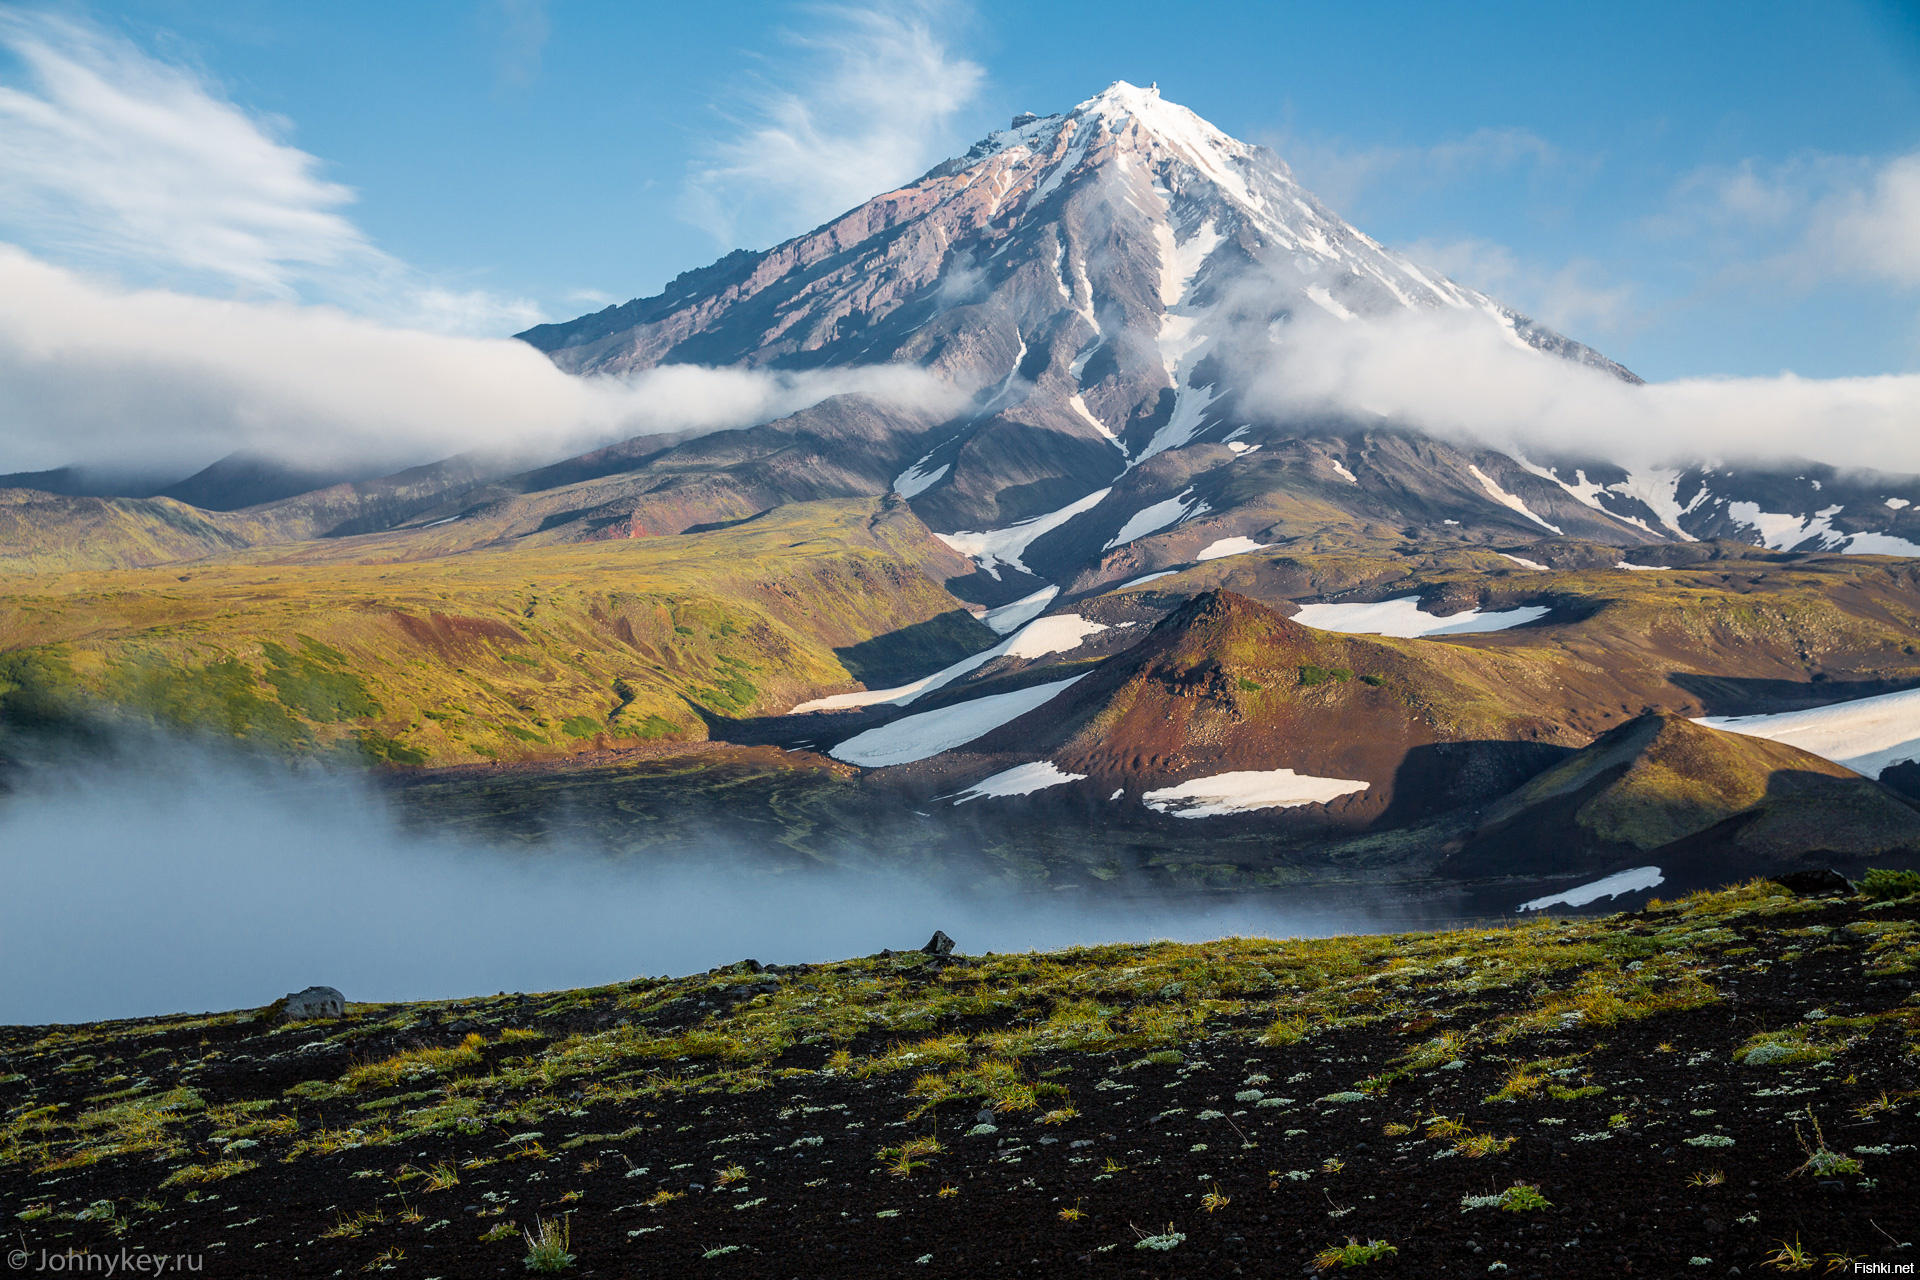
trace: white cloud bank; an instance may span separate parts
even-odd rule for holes
[[[1343,324],[1326,317],[1302,315],[1251,346],[1248,407],[1259,413],[1344,413],[1367,421],[1392,421],[1501,448],[1602,457],[1632,467],[1702,456],[1727,458],[1805,457],[1836,465],[1920,472],[1920,374],[1807,380],[1789,373],[1767,378],[1698,378],[1635,386],[1599,371],[1522,347],[1506,330],[1478,312],[1408,312],[1365,323]]]
[[[886,6],[825,8],[833,29],[785,38],[799,54],[796,66],[756,92],[743,94],[749,112],[733,119],[735,135],[716,145],[713,161],[695,167],[687,182],[685,209],[689,222],[710,229],[725,246],[770,243],[821,223],[915,177],[949,153],[954,117],[973,101],[986,76],[981,66],[952,54],[936,28],[960,7],[934,0],[909,0]]]
[[[516,340],[465,338],[390,326],[330,308],[275,302],[222,301],[159,290],[127,291],[42,262],[15,247],[0,245],[0,472],[80,464],[194,469],[240,448],[292,462],[409,465],[475,449],[547,460],[636,434],[735,427],[771,420],[833,395],[857,391],[914,407],[943,408],[958,394],[915,367],[887,366],[782,374],[669,365],[626,379],[576,377],[560,372],[543,354]]]

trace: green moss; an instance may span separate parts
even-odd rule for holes
[[[1314,664],[1306,664],[1299,667],[1299,680],[1301,685],[1310,687],[1331,682],[1344,682],[1353,679],[1353,671],[1346,668],[1327,668]]]
[[[383,763],[412,766],[424,764],[429,758],[428,753],[373,730],[363,730],[355,736],[361,755],[371,763]]]
[[[1901,898],[1920,892],[1920,871],[1899,871],[1875,868],[1868,871],[1861,881],[1859,887],[1861,892],[1871,899],[1883,901]]]
[[[583,715],[574,715],[561,722],[561,731],[573,738],[588,738],[603,731],[603,726],[591,717]]]
[[[163,724],[184,729],[211,731],[263,745],[284,748],[300,744],[308,737],[300,724],[278,700],[261,696],[257,674],[249,665],[232,657],[195,667],[175,667],[154,660],[118,674],[118,702]]]
[[[323,665],[311,654],[315,648],[330,655],[329,662],[344,663],[345,655],[308,640],[309,654],[295,655],[271,641],[262,643],[262,651],[270,665],[263,678],[274,687],[282,704],[310,720],[324,724],[377,716],[381,710],[357,675]]]
[[[76,714],[83,690],[74,674],[69,656],[59,648],[39,648],[0,655],[0,725],[13,729],[48,729],[68,723]]]

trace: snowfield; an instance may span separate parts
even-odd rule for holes
[[[1205,502],[1188,503],[1194,488],[1190,486],[1182,493],[1149,506],[1135,513],[1104,546],[1103,550],[1114,548],[1173,524],[1190,514],[1199,514],[1197,509],[1190,511],[1190,507],[1205,508]]]
[[[1909,690],[1799,711],[1766,715],[1697,718],[1695,722],[1709,727],[1784,743],[1840,764],[1866,776],[1876,778],[1889,766],[1920,758],[1920,690]]]
[[[862,732],[832,748],[828,754],[847,763],[873,768],[918,761],[970,742],[1046,703],[1083,677],[1076,677],[1007,693],[987,696],[911,716]]]
[[[902,686],[829,696],[796,705],[787,715],[844,710],[884,704],[905,705],[1004,655],[1028,660],[1076,648],[1088,636],[1107,629],[1107,625],[1089,621],[1074,613],[1035,620],[1003,643],[962,660],[921,679]]]
[[[1231,772],[1192,780],[1170,787],[1145,792],[1141,799],[1151,810],[1191,819],[1248,812],[1269,807],[1291,807],[1313,803],[1326,803],[1343,795],[1368,790],[1369,782],[1299,775],[1285,768],[1276,770]]]
[[[1017,766],[993,775],[976,783],[959,793],[953,801],[956,806],[976,798],[1025,795],[1069,782],[1082,780],[1088,775],[1063,772],[1050,761],[1039,761]]]
[[[1242,536],[1216,540],[1197,554],[1196,561],[1201,562],[1266,549],[1267,544],[1260,544],[1247,537]]]
[[[1016,523],[1003,529],[977,532],[962,531],[951,534],[934,533],[936,537],[953,549],[974,559],[981,569],[997,580],[1002,565],[1024,573],[1031,573],[1021,559],[1028,547],[1041,536],[1063,525],[1076,516],[1097,506],[1112,489],[1108,488],[1096,491],[1059,510]]]
[[[1353,634],[1370,634],[1414,638],[1500,631],[1538,620],[1551,612],[1546,606],[1527,606],[1509,610],[1483,613],[1477,610],[1441,618],[1418,609],[1418,597],[1409,596],[1370,604],[1315,604],[1302,606],[1291,620],[1311,628]]]
[[[1539,911],[1560,903],[1572,907],[1582,906],[1603,897],[1611,898],[1619,895],[1656,887],[1665,880],[1660,867],[1648,866],[1622,871],[1597,881],[1552,895],[1534,899],[1519,905],[1518,911]]]
[[[1048,586],[1012,603],[989,610],[981,620],[998,634],[1005,635],[1015,631],[1041,613],[1058,593],[1058,586]]]

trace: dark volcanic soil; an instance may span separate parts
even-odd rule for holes
[[[1663,910],[1591,922],[1388,940],[1358,969],[1314,971],[1286,960],[1355,941],[1113,949],[1078,957],[1117,1025],[1181,1019],[1177,1048],[1049,1048],[1046,1029],[1086,1010],[1047,987],[1057,957],[901,958],[437,1005],[353,1006],[345,1019],[279,1028],[267,1015],[0,1029],[0,1208],[31,1273],[64,1250],[201,1255],[207,1276],[485,1276],[523,1273],[522,1227],[564,1216],[576,1275],[689,1277],[1268,1276],[1309,1272],[1318,1252],[1353,1237],[1394,1246],[1367,1275],[1532,1277],[1752,1275],[1785,1242],[1817,1260],[1920,1261],[1920,1067],[1910,967],[1920,902],[1796,900],[1747,893],[1761,904],[1708,917]],[[859,1065],[935,1036],[989,1043],[1031,1089],[979,1128],[984,1097],[960,1095],[909,1121],[930,1091],[914,1081],[960,1059],[928,1040],[925,1064]],[[1539,1015],[1593,977],[1591,965],[1554,963],[1554,949],[1660,970],[1647,989],[1694,992],[1643,1015]],[[722,1034],[786,999],[801,1008],[866,1002],[866,1028],[847,1040],[800,1037],[760,1058]],[[1264,973],[1321,1011],[1290,1045],[1260,1034],[1289,1003],[1238,998],[1222,967],[1257,945]],[[1802,1026],[1829,1059],[1737,1065],[1730,1055],[1757,1034]],[[484,1040],[460,1067],[420,1059],[348,1090],[331,1083],[406,1050],[449,1049]],[[690,1050],[678,1060],[595,1056],[594,1044],[641,1029]],[[1127,999],[1110,985],[1169,957],[1194,977]],[[1462,1203],[1531,1183],[1551,1206],[1522,1213]],[[943,1144],[900,1177],[877,1152],[921,1135]],[[921,1018],[912,1003],[935,994],[978,997],[970,1013]],[[1822,1143],[1858,1170],[1794,1173]],[[1532,975],[1505,985],[1457,978],[1511,962]],[[123,1098],[161,1118],[99,1117]],[[1538,1077],[1511,1099],[1496,1099],[1518,1070]],[[1460,1058],[1417,1049],[1455,1034]],[[435,1169],[460,1181],[430,1190]]]

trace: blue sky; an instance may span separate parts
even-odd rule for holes
[[[20,41],[47,39],[110,85],[156,77],[149,98],[180,105],[193,89],[257,127],[275,151],[250,157],[244,138],[191,128],[201,150],[151,181],[166,187],[171,223],[149,219],[139,190],[102,215],[93,195],[146,164],[152,147],[100,144],[98,167],[8,153],[1,121],[0,236],[45,261],[195,293],[323,301],[421,326],[491,333],[641,295],[730,248],[788,236],[958,150],[1018,110],[1061,111],[1117,78],[1150,82],[1236,136],[1274,146],[1307,183],[1362,229],[1603,349],[1650,378],[1795,373],[1822,377],[1920,370],[1920,20],[1913,7],[1871,3],[1651,5],[1158,3],[898,4],[865,9],[738,1],[712,6],[524,0],[291,3],[127,0],[98,6],[12,6],[0,76],[21,103],[85,114],[86,89],[61,97]],[[184,255],[195,218],[267,222]],[[183,182],[179,169],[199,163],[238,174]],[[266,190],[230,191],[262,168],[279,174]]]

